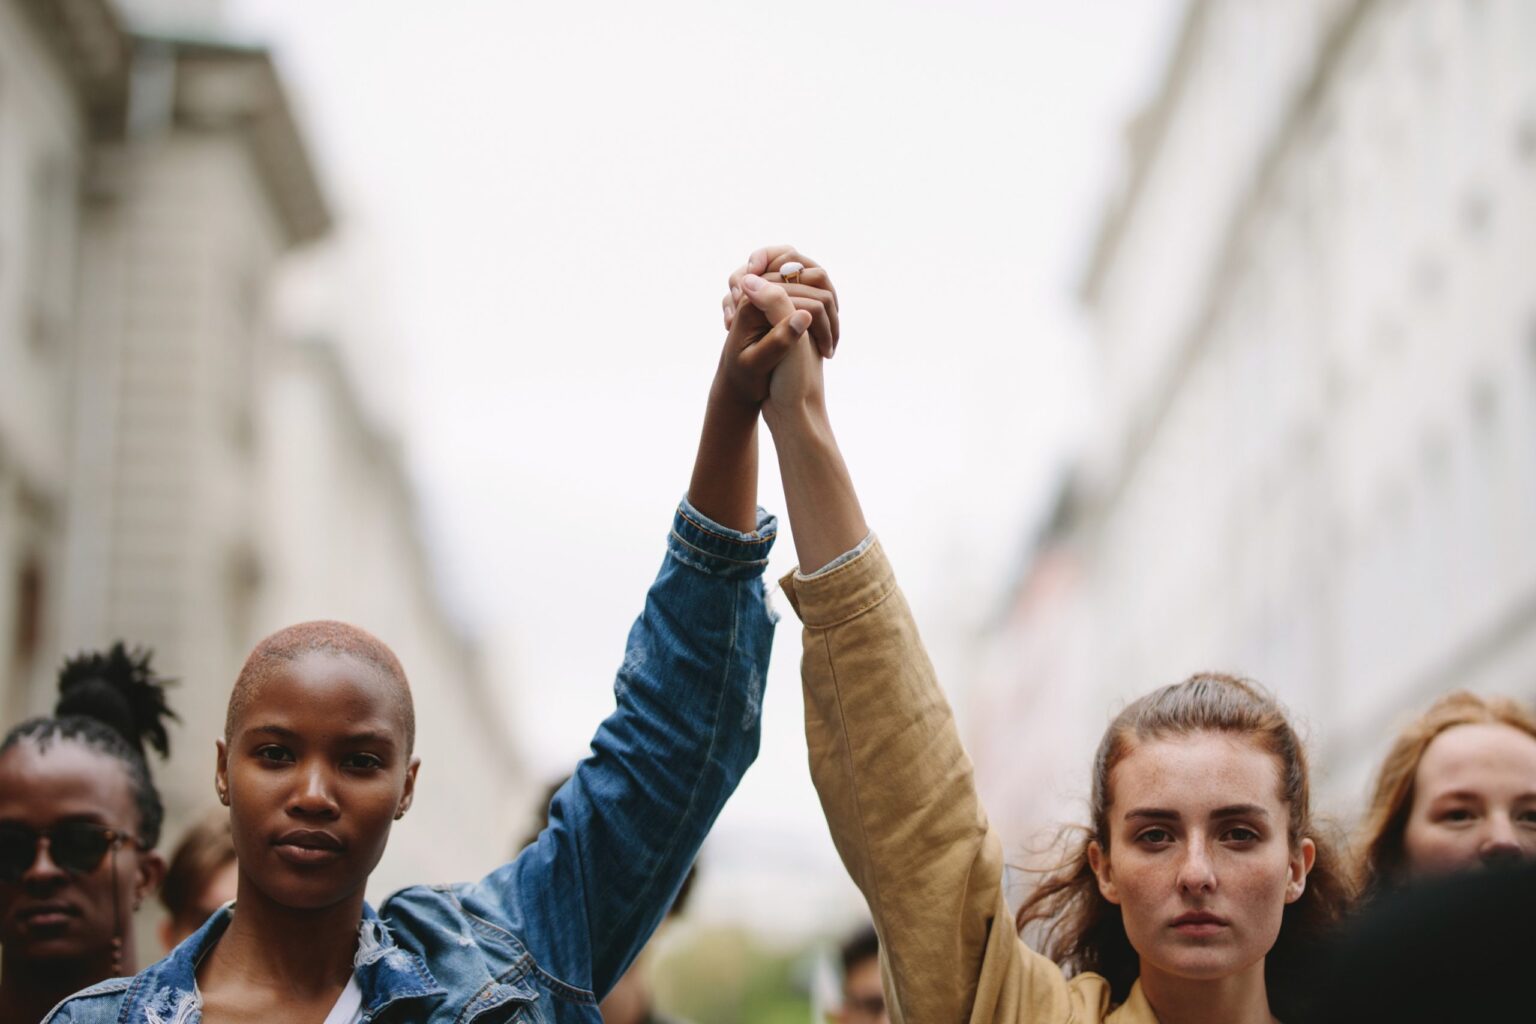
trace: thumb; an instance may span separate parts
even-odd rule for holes
[[[778,324],[789,316],[794,310],[793,301],[783,287],[754,274],[747,274],[742,280],[742,287],[748,298],[764,315],[768,322]]]
[[[809,312],[801,310],[792,310],[790,314],[776,324],[769,333],[743,351],[740,356],[740,361],[749,372],[766,377],[780,363],[809,328],[812,318]]]

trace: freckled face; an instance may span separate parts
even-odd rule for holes
[[[1292,851],[1287,838],[1288,809],[1280,797],[1279,765],[1275,757],[1248,739],[1202,731],[1188,736],[1141,743],[1111,771],[1110,849],[1089,851],[1105,898],[1120,906],[1129,941],[1140,957],[1143,975],[1156,972],[1183,979],[1219,979],[1259,965],[1278,937],[1284,906],[1300,897],[1315,852],[1309,838]]]
[[[405,722],[389,680],[374,666],[348,655],[316,650],[285,664],[259,686],[232,735],[220,744],[218,785],[228,793],[233,838],[242,877],[241,900],[248,898],[247,881],[260,895],[288,908],[322,908],[360,895],[367,878],[383,854],[393,820],[409,807],[418,763],[405,750]]]
[[[1413,802],[1404,835],[1407,872],[1411,876],[1436,875],[1503,860],[1536,859],[1536,738],[1512,726],[1500,723],[1458,725],[1441,733],[1427,747],[1415,773]]]

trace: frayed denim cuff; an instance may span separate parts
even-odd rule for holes
[[[698,512],[684,496],[678,507],[668,541],[668,552],[680,562],[707,574],[734,579],[745,579],[761,576],[768,563],[768,556],[777,534],[777,518],[758,507],[756,529],[748,534],[722,526]]]

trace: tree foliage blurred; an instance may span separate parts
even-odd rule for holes
[[[811,1024],[809,980],[810,947],[775,948],[743,929],[724,928],[694,931],[671,942],[656,963],[654,978],[658,1003],[669,1012],[697,1024]]]

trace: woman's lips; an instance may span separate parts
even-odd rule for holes
[[[1194,937],[1208,937],[1219,933],[1228,927],[1228,920],[1207,912],[1190,912],[1177,916],[1172,923],[1172,927],[1182,935]]]
[[[295,830],[284,834],[274,841],[274,848],[278,855],[291,863],[308,866],[327,864],[341,858],[344,852],[344,845],[340,839],[328,832],[316,830]]]

